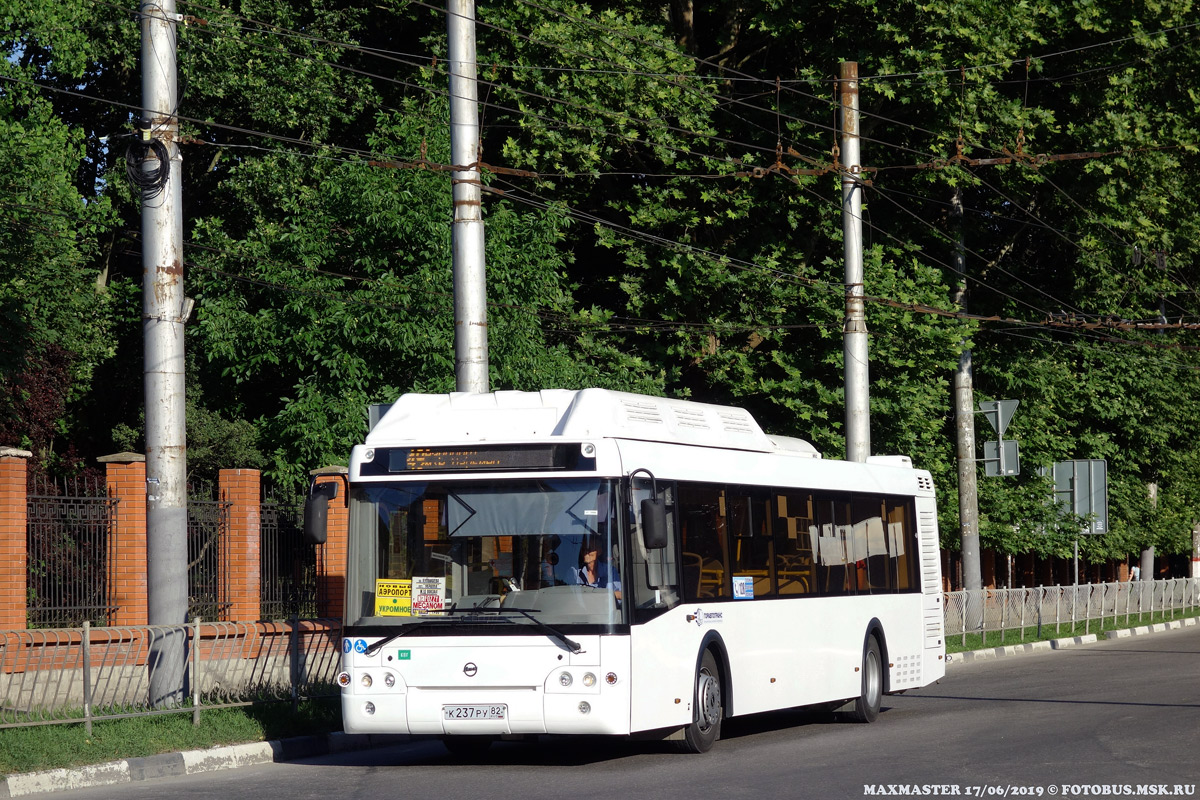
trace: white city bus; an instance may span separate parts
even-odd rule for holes
[[[712,746],[726,717],[800,706],[844,707],[859,721],[872,721],[884,695],[926,685],[944,675],[943,616],[934,490],[930,476],[899,456],[873,457],[863,464],[823,459],[807,441],[766,435],[745,410],[596,389],[402,396],[352,452],[348,475],[349,536],[343,648],[342,707],[346,732],[440,735],[454,752],[478,752],[495,738],[542,734],[601,734],[678,739],[684,749],[702,753]],[[321,484],[309,500],[309,536],[321,541],[328,484]]]

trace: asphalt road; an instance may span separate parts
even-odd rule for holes
[[[437,741],[419,741],[387,748],[176,778],[60,793],[55,798],[163,798],[374,798],[455,799],[506,798],[715,798],[917,796],[1195,796],[1200,782],[1200,626],[1043,653],[956,665],[940,684],[886,700],[878,722],[866,726],[794,711],[727,721],[722,739],[708,755],[679,755],[664,744],[544,737],[539,744],[498,743],[485,758],[472,762],[454,761]]]

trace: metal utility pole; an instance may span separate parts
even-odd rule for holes
[[[175,0],[156,0],[141,3],[143,113],[139,188],[142,198],[144,379],[146,432],[148,613],[151,626],[179,626],[154,633],[149,649],[150,701],[157,706],[175,706],[185,701],[186,621],[188,598],[184,346],[184,296],[182,238],[181,156],[178,143]]]
[[[982,591],[978,523],[977,469],[975,447],[972,353],[970,349],[963,348],[954,377],[954,392],[956,420],[960,523],[963,586],[967,593],[967,628],[971,631],[978,627],[982,619]],[[955,187],[951,202],[951,219],[959,237],[953,259],[954,269],[960,280],[953,300],[959,311],[965,312],[967,307],[967,287],[965,277],[965,247],[962,228],[963,216],[961,188]]]
[[[461,168],[452,172],[453,206],[452,244],[455,328],[455,371],[457,391],[479,393],[489,392],[484,226],[482,218],[480,171],[478,167],[480,142],[475,35],[475,9],[473,0],[447,0],[451,156],[453,165]]]
[[[859,98],[858,66],[856,62],[841,62],[839,74],[839,91],[841,103],[841,151],[844,167],[841,177],[845,272],[844,367],[846,458],[850,461],[865,462],[870,453],[868,342],[864,303],[862,237],[862,184],[860,179]]]

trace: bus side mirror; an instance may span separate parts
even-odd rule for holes
[[[668,537],[665,501],[661,498],[641,500],[642,535],[644,547],[648,550],[660,550],[666,548]]]
[[[309,544],[317,545],[324,544],[327,539],[327,518],[328,502],[338,496],[338,484],[334,482],[326,482],[312,486],[309,497],[305,501],[303,532],[304,541]]]

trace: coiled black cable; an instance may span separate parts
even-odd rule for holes
[[[168,149],[161,140],[154,138],[146,139],[138,138],[130,143],[126,153],[126,169],[128,178],[141,192],[144,200],[152,199],[158,196],[166,185],[170,174],[170,158]],[[157,166],[150,170],[145,170],[142,165],[152,157],[157,161]]]

